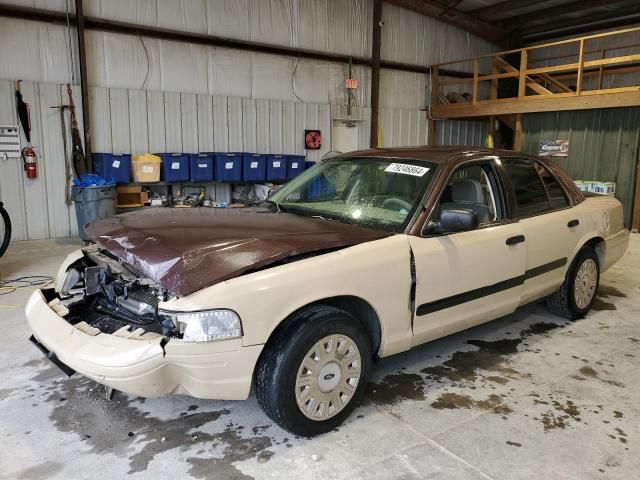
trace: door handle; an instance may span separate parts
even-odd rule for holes
[[[507,238],[506,243],[508,245],[514,245],[520,243],[525,242],[525,236],[523,235],[518,235],[511,237]]]
[[[570,228],[578,226],[580,222],[579,221],[578,219],[573,219],[575,220],[572,220],[567,223],[567,227]]]

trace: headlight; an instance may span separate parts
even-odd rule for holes
[[[183,312],[159,311],[160,314],[169,317],[183,335],[183,341],[190,342],[204,342],[241,338],[242,334],[241,320],[234,311],[221,309],[217,310],[190,312]]]

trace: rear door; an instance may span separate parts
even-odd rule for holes
[[[415,345],[458,331],[512,312],[520,304],[526,257],[526,247],[522,242],[524,233],[521,225],[509,219],[505,195],[495,159],[465,163],[453,172],[421,236],[408,236],[414,258],[416,282],[413,329]],[[471,209],[479,215],[481,224],[474,230],[448,234],[432,230],[439,218],[441,209]]]
[[[522,304],[526,303],[551,293],[557,289],[562,283],[572,255],[582,235],[583,226],[561,185],[544,165],[537,161],[525,158],[502,158],[503,170],[507,177],[505,183],[509,185],[515,216],[524,231],[526,250],[526,266],[524,288],[522,295]]]

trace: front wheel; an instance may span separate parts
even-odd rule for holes
[[[371,361],[371,347],[369,337],[359,321],[344,311],[329,306],[317,306],[301,312],[269,342],[256,370],[255,380],[256,396],[261,407],[270,418],[285,430],[298,435],[309,437],[330,431],[342,423],[360,401],[364,392],[365,382]]]
[[[583,318],[591,308],[595,299],[599,284],[600,268],[597,256],[592,247],[584,247],[577,255],[568,272],[564,282],[560,289],[546,299],[547,306],[552,313],[571,319]]]

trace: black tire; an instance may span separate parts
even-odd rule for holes
[[[360,402],[364,393],[366,380],[371,364],[371,346],[370,339],[361,323],[348,313],[333,307],[321,305],[305,309],[287,320],[287,324],[269,341],[259,361],[254,378],[256,396],[259,404],[268,417],[281,427],[291,433],[305,437],[310,437],[331,431],[343,422]],[[355,392],[343,409],[333,416],[325,420],[312,420],[302,412],[296,400],[296,377],[303,360],[309,351],[315,344],[329,335],[342,335],[347,337],[356,345],[361,357],[361,371]]]
[[[2,257],[8,248],[12,232],[10,219],[7,211],[3,207],[2,201],[0,203],[0,221],[3,224],[3,228],[0,228],[0,245],[0,257]],[[5,233],[3,234],[1,232]]]
[[[579,251],[571,265],[568,271],[564,282],[559,290],[546,298],[546,303],[548,308],[552,313],[572,320],[582,318],[588,313],[591,308],[596,297],[599,285],[600,269],[598,258],[592,247],[586,246]],[[595,262],[597,272],[595,290],[593,296],[590,301],[585,307],[581,308],[576,304],[574,289],[577,274],[581,266],[586,260],[591,260]]]

